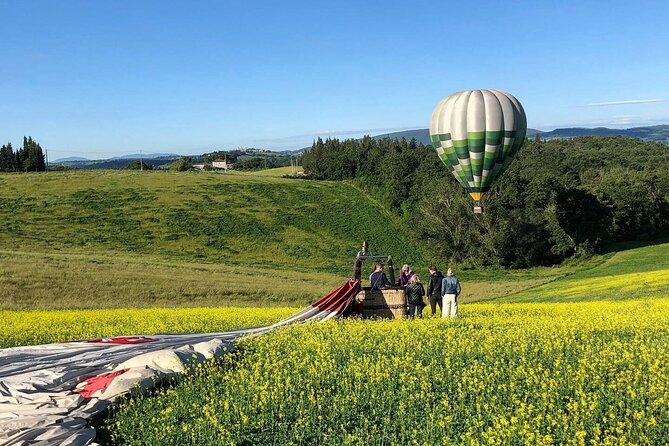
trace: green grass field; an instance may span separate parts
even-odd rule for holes
[[[351,274],[353,259],[362,240],[371,240],[375,251],[389,253],[404,262],[426,264],[422,251],[411,243],[405,229],[380,206],[346,183],[320,182],[285,179],[272,172],[240,174],[104,171],[76,171],[41,174],[0,174],[0,259],[0,308],[80,308],[136,306],[191,306],[305,304],[326,293]]]
[[[110,171],[50,172],[46,174],[0,174],[0,276],[0,309],[47,309],[246,305],[305,305],[330,291],[351,273],[353,259],[362,240],[369,240],[373,251],[392,255],[396,264],[412,263],[425,280],[427,263],[437,260],[413,243],[402,224],[358,189],[345,183],[312,181],[282,178],[290,167],[241,174]],[[466,302],[500,297],[551,281],[574,270],[591,266],[596,260],[571,268],[541,268],[524,271],[464,271],[459,274],[465,285],[462,300]]]
[[[634,248],[623,245],[619,246],[622,250],[605,256],[605,261],[591,268],[580,270],[547,284],[516,293],[501,300],[511,302],[557,302],[603,300],[615,300],[642,298],[669,297],[669,243],[660,243],[655,245]]]
[[[0,247],[14,251],[75,251],[82,247],[89,253],[113,251],[127,253],[154,254],[168,258],[188,261],[270,266],[280,269],[325,270],[347,267],[363,239],[374,240],[376,250],[391,252],[411,263],[425,263],[422,253],[410,243],[405,230],[384,209],[346,183],[299,181],[263,175],[239,174],[108,171],[79,171],[57,173],[18,175],[0,174],[0,219],[4,223],[0,236]]]

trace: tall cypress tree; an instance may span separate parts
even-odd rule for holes
[[[9,171],[14,169],[14,154],[12,148],[11,143],[7,143],[9,144],[3,145],[0,149],[0,170]]]
[[[23,166],[25,158],[25,152],[23,148],[19,148],[14,154],[14,170],[23,170]]]
[[[23,170],[27,172],[35,170],[35,164],[36,162],[34,154],[32,138],[28,138],[24,136],[22,150],[23,148],[23,158],[21,166]]]
[[[21,168],[25,171],[42,171],[46,170],[45,159],[41,146],[32,139],[32,137],[25,137],[24,135],[23,146],[21,153]]]
[[[40,144],[36,143],[35,144],[35,153],[37,169],[39,171],[46,171],[46,166],[44,153],[42,149]]]

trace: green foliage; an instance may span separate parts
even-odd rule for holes
[[[45,157],[41,146],[30,137],[24,137],[23,142],[23,146],[14,153],[11,143],[9,143],[0,147],[0,171],[24,171],[28,172],[39,171],[46,171]]]
[[[125,168],[127,170],[153,170],[153,166],[140,160],[134,160],[129,163]]]
[[[193,168],[193,165],[190,157],[182,157],[180,158],[170,165],[170,170],[178,172],[182,172],[187,171]]]
[[[303,159],[305,173],[315,179],[343,180],[352,179],[405,222],[410,229],[414,239],[424,244],[435,259],[445,258],[469,266],[493,265],[519,267],[556,264],[571,256],[595,253],[603,244],[617,241],[655,238],[669,232],[669,148],[665,145],[618,137],[592,137],[547,141],[528,141],[506,172],[499,178],[485,200],[485,215],[474,215],[470,198],[442,164],[432,148],[412,141],[384,139],[376,141],[368,137],[359,141],[317,140]]]

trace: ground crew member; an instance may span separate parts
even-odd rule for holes
[[[451,317],[457,317],[458,313],[458,308],[457,299],[461,291],[461,286],[459,280],[455,277],[452,269],[448,267],[447,276],[443,279],[441,288],[442,300],[442,318]]]

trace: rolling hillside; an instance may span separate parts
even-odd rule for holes
[[[69,172],[60,174],[0,176],[0,219],[5,224],[0,239],[0,248],[25,250],[44,249],[68,250],[85,248],[91,252],[104,250],[138,254],[152,254],[188,260],[251,265],[260,264],[279,268],[317,270],[348,269],[362,239],[374,240],[372,247],[376,251],[390,253],[408,262],[422,262],[422,255],[411,244],[403,227],[390,218],[383,208],[346,183],[298,181],[264,176],[207,174],[178,174],[163,172]]]
[[[347,183],[294,180],[263,174],[235,174],[116,171],[74,171],[39,174],[0,174],[0,308],[72,308],[175,305],[186,306],[209,305],[304,304],[326,293],[350,274],[354,257],[362,241],[369,240],[373,251],[392,255],[397,263],[428,264],[420,250],[410,240],[405,228],[385,211],[383,207]]]
[[[661,243],[655,245],[626,249],[624,245],[620,247],[621,251],[608,254],[605,261],[592,268],[574,272],[547,284],[521,292],[500,300],[511,302],[565,302],[599,300],[621,300],[639,298],[669,297],[669,243]]]

